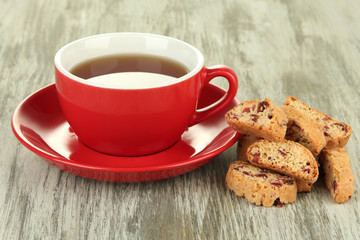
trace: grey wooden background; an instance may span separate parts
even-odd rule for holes
[[[341,1],[333,0],[306,1],[246,0],[203,1],[187,0],[91,1],[0,0],[0,239],[360,239],[359,161],[360,95],[360,2],[356,0]],[[54,82],[53,71],[53,56],[60,47],[73,40],[94,34],[121,31],[147,32],[166,35],[186,41],[194,45],[203,52],[207,65],[226,64],[235,70],[239,78],[239,90],[237,97],[241,100],[270,98],[277,104],[282,104],[286,96],[292,95],[352,126],[353,134],[346,148],[350,157],[355,178],[355,190],[352,200],[342,205],[335,204],[322,181],[318,181],[310,194],[299,194],[296,203],[280,208],[257,207],[236,196],[225,187],[224,180],[228,165],[237,158],[234,146],[221,154],[208,164],[190,173],[169,179],[143,183],[115,183],[90,180],[69,174],[51,166],[19,143],[11,131],[10,121],[13,110],[24,98],[38,89]],[[216,79],[215,84],[226,87],[223,79]]]

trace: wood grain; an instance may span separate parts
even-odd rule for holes
[[[156,0],[90,1],[0,0],[0,147],[0,239],[360,239],[360,207],[359,193],[360,165],[358,161],[360,118],[360,2],[355,0],[343,1],[286,1],[264,0],[250,1],[240,0],[208,1],[176,0],[164,1]],[[237,96],[240,100],[271,98],[276,104],[282,104],[286,96],[293,95],[339,120],[349,123],[353,128],[353,134],[347,146],[355,178],[355,190],[352,200],[342,205],[335,204],[321,179],[316,183],[311,193],[299,194],[296,203],[280,208],[256,207],[227,189],[224,183],[225,175],[230,162],[237,158],[234,146],[222,153],[208,164],[192,172],[176,177],[159,181],[140,183],[114,183],[97,181],[74,176],[51,166],[19,143],[13,135],[10,124],[11,115],[16,106],[27,96],[38,89],[54,82],[53,71],[53,56],[60,47],[69,42],[79,38],[99,33],[124,31],[156,33],[171,36],[191,43],[203,52],[207,65],[224,64],[234,68],[239,78],[239,90]],[[224,81],[220,78],[213,81],[218,85],[226,87]]]

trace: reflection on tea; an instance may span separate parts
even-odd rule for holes
[[[142,72],[121,72],[119,73],[114,73],[102,75],[87,79],[86,81],[100,84],[104,84],[110,87],[127,88],[136,88],[157,86],[166,82],[173,81],[177,79],[171,76],[156,73]]]

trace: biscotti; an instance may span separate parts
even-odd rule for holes
[[[241,103],[226,113],[225,118],[228,124],[234,129],[239,132],[243,134],[250,135],[254,135],[266,139],[278,142],[282,141],[284,139],[288,120],[284,112],[273,104],[267,97],[264,101],[252,100]]]
[[[272,141],[264,140],[259,140],[249,146],[247,153],[247,158],[249,162],[257,166],[269,169],[295,178],[306,182],[313,183],[317,180],[319,172],[316,160],[310,151],[300,144],[292,141],[286,140],[277,143]]]
[[[261,138],[251,135],[242,135],[238,141],[237,148],[238,156],[238,160],[244,161],[248,161],[247,158],[246,153],[249,146],[255,142],[261,139]]]
[[[349,163],[349,158],[347,153],[345,149],[341,148],[334,148],[336,149],[323,150],[320,156],[320,163],[324,171],[324,175],[325,183],[331,193],[333,200],[337,203],[343,203],[351,199],[354,188],[353,183],[354,179],[354,175],[351,171],[351,167]]]
[[[307,105],[294,97],[288,96],[285,101],[285,106],[289,106],[299,111],[320,123],[322,127],[323,133],[326,139],[327,143],[325,148],[329,149],[339,147],[344,147],[347,143],[350,137],[352,132],[352,128],[344,122],[340,122],[325,114],[313,108],[308,107]]]
[[[226,176],[226,185],[239,196],[247,198],[252,203],[269,207],[273,205],[283,206],[281,205],[294,202],[296,200],[297,190],[296,183],[294,178],[278,174],[266,169],[262,169],[252,165],[248,162],[240,161],[234,161],[230,166]]]
[[[299,143],[311,151],[314,156],[317,156],[320,152],[326,145],[326,141],[325,137],[323,133],[322,126],[318,122],[306,115],[302,113],[294,108],[287,106],[282,106],[281,108],[287,116],[288,120],[287,130],[286,134],[285,139],[294,141]]]
[[[298,192],[311,192],[312,186],[313,184],[308,182],[296,179],[297,191]]]

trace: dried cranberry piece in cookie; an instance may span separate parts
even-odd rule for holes
[[[259,103],[258,110],[256,111],[261,112],[262,112],[267,108],[269,107],[269,103],[267,101],[263,101]]]

